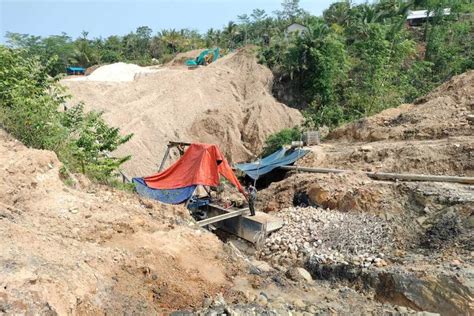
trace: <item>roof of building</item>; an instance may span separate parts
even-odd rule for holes
[[[432,17],[436,14],[435,13],[434,11],[430,11],[428,15],[428,10],[409,10],[408,13],[407,20],[418,19],[423,18]],[[443,15],[450,15],[451,10],[450,8],[447,8],[443,9]]]
[[[299,23],[294,22],[294,23],[289,24],[286,28],[286,30],[290,29],[291,28],[298,29],[302,30],[300,29],[308,29],[307,27]]]

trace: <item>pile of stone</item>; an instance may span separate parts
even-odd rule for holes
[[[277,265],[290,265],[296,262],[301,264],[310,259],[321,263],[350,264],[368,267],[372,265],[380,267],[386,265],[384,254],[391,248],[393,231],[385,220],[378,217],[362,213],[345,213],[310,207],[306,208],[290,207],[279,212],[278,216],[284,219],[285,224],[283,228],[269,236],[260,252],[260,257]]]

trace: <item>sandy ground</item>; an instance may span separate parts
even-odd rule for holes
[[[396,311],[393,306],[375,301],[372,293],[359,293],[347,287],[342,291],[326,283],[318,283],[300,278],[288,277],[286,272],[270,268],[264,272],[261,265],[244,257],[235,247],[221,242],[213,233],[194,227],[185,208],[165,205],[105,187],[93,185],[78,175],[75,189],[62,183],[59,171],[61,165],[53,152],[29,149],[0,130],[0,164],[6,168],[0,170],[0,237],[2,241],[0,248],[0,312],[6,314],[120,314],[124,313],[150,315],[168,313],[175,310],[208,312],[216,309],[237,310],[242,314],[290,315],[296,311],[350,313],[374,312],[379,313]],[[232,305],[239,304],[240,309],[221,306],[224,299]]]
[[[116,314],[124,311],[147,314],[180,308],[200,307],[204,298],[225,291],[230,287],[229,279],[235,268],[230,262],[221,242],[213,235],[189,226],[191,221],[186,210],[180,207],[172,207],[149,201],[141,201],[137,196],[87,184],[83,189],[75,189],[64,185],[59,174],[60,163],[52,152],[29,149],[0,131],[0,230],[0,312],[8,314],[26,313],[41,314],[53,311],[62,314],[88,314],[105,313]]]
[[[66,86],[73,97],[71,104],[81,101],[85,103],[85,109],[103,111],[105,120],[114,126],[120,127],[123,133],[134,133],[133,139],[116,151],[120,155],[132,155],[133,159],[124,165],[125,172],[132,176],[145,176],[157,171],[168,141],[204,142],[217,144],[230,161],[243,161],[258,153],[268,135],[287,127],[292,127],[301,122],[302,116],[297,110],[291,109],[276,101],[271,94],[272,75],[269,69],[257,63],[256,57],[248,49],[227,55],[208,66],[190,70],[185,67],[168,65],[151,74],[144,74],[132,82],[120,83],[76,81],[63,80],[62,84]]]

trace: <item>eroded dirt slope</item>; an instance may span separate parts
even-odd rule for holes
[[[296,312],[324,313],[333,312],[342,314],[370,312],[381,313],[395,311],[393,306],[374,301],[371,294],[361,294],[346,288],[342,291],[290,273],[283,269],[274,269],[264,263],[244,258],[235,247],[220,242],[214,234],[193,227],[184,208],[168,206],[103,187],[93,185],[78,177],[77,189],[64,185],[60,178],[60,163],[52,152],[29,149],[0,130],[0,164],[5,167],[0,170],[0,304],[0,314],[70,314],[74,315],[119,314],[162,314],[177,310],[226,313],[283,315]]]
[[[404,104],[396,108],[388,109],[376,115],[346,125],[335,130],[329,135],[329,139],[341,141],[363,141],[367,142],[385,140],[392,140],[437,139],[458,136],[474,136],[474,126],[469,124],[468,117],[474,109],[474,71],[471,70],[461,75],[456,76],[413,104]]]
[[[287,224],[284,228],[270,236],[260,253],[261,257],[276,266],[305,266],[316,279],[329,281],[334,286],[347,285],[362,292],[370,288],[376,293],[375,299],[419,311],[425,310],[443,315],[469,315],[473,312],[474,204],[474,187],[466,184],[431,182],[376,181],[366,176],[364,171],[431,174],[441,175],[474,176],[474,131],[471,119],[474,103],[474,71],[453,78],[414,104],[404,105],[334,130],[321,145],[310,147],[310,153],[298,162],[299,166],[344,169],[349,171],[337,174],[320,174],[295,171],[287,173],[283,180],[274,182],[258,193],[258,205],[261,209],[282,216]]]
[[[414,173],[441,175],[466,176],[474,176],[474,136],[457,136],[431,140],[407,140],[377,141],[368,143],[360,142],[344,142],[332,141],[310,148],[311,152],[299,162],[300,166],[344,169],[377,172]]]
[[[272,74],[268,68],[258,64],[255,55],[248,49],[232,53],[207,66],[191,70],[181,65],[175,66],[170,64],[153,73],[140,76],[132,82],[113,83],[66,80],[61,81],[73,96],[71,104],[83,101],[87,109],[103,111],[105,119],[114,126],[120,127],[123,133],[135,133],[133,139],[118,150],[117,154],[132,154],[133,158],[124,167],[125,171],[133,176],[144,176],[156,171],[165,150],[165,146],[169,140],[178,141],[205,142],[217,144],[230,161],[244,161],[260,150],[266,137],[270,134],[287,127],[292,127],[302,121],[302,116],[297,110],[291,109],[276,101],[271,94]]]
[[[386,110],[378,114],[338,128],[330,133],[327,140],[319,146],[311,147],[311,153],[298,163],[303,166],[334,168],[377,172],[418,173],[439,175],[474,176],[474,123],[470,118],[474,113],[474,71],[470,71],[453,78],[413,104],[405,104],[398,107]]]
[[[29,149],[0,130],[0,241],[0,313],[13,314],[42,314],[50,312],[61,314],[115,314],[124,312],[148,314],[180,308],[192,309],[201,306],[203,297],[226,291],[230,287],[229,277],[234,271],[221,242],[212,234],[191,228],[187,212],[184,208],[167,206],[149,201],[141,201],[135,196],[105,188],[88,185],[85,191],[63,185],[59,175],[60,163],[53,152]]]

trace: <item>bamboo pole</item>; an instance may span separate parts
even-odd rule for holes
[[[364,172],[367,176],[373,179],[378,180],[391,180],[414,181],[443,182],[459,183],[466,184],[474,184],[474,177],[445,176],[437,175],[413,174],[388,173],[382,172]],[[302,172],[319,173],[342,173],[352,171],[350,170],[335,169],[325,168],[317,168],[289,166],[282,166],[281,169],[286,170],[297,170]]]

